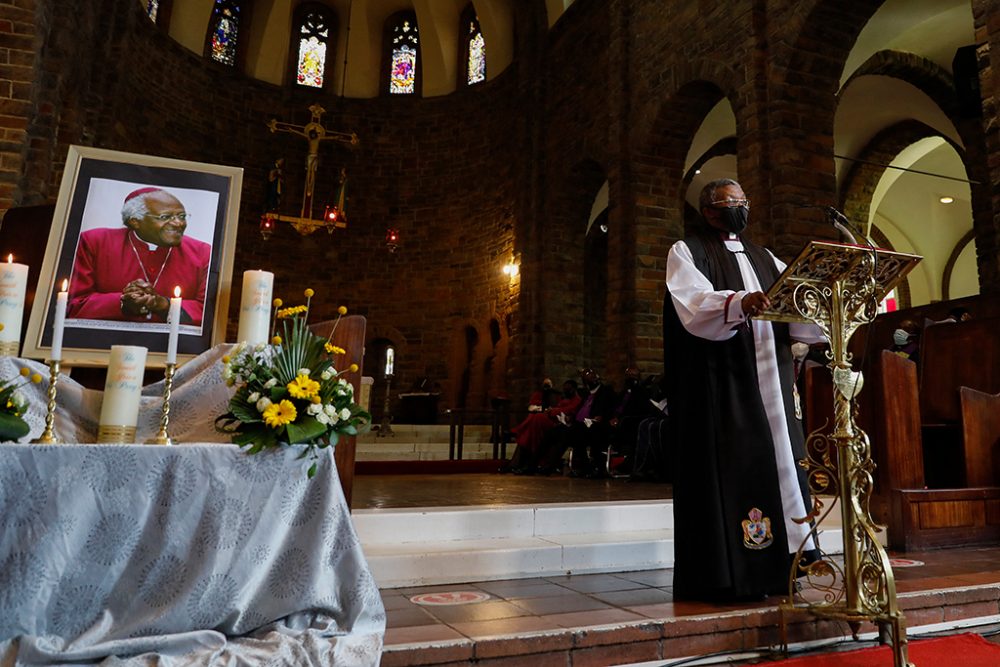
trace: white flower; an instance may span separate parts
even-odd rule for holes
[[[309,376],[311,372],[311,369],[307,368],[300,368],[297,372],[298,376],[299,375]]]
[[[264,385],[263,385],[265,389],[269,389],[277,385],[278,381],[276,378],[271,378],[271,379],[264,383]]]
[[[307,414],[313,415],[324,414],[322,405],[318,403],[310,403],[307,409]]]
[[[257,343],[254,348],[255,352],[259,352],[263,351],[266,347],[266,343]]]
[[[256,403],[256,407],[259,412],[263,413],[272,403],[270,399],[266,397],[261,397]]]
[[[259,400],[260,396],[259,392],[253,392],[247,397],[247,401],[250,403],[255,403]]]
[[[349,408],[344,407],[340,412],[340,416],[341,420],[347,420],[350,418],[351,414]]]
[[[347,386],[348,384],[348,382],[344,379],[342,378],[338,380],[338,384],[342,386]]]
[[[332,417],[337,415],[337,410],[333,404],[328,403],[323,405],[323,409],[326,414]]]
[[[24,413],[28,407],[28,402],[25,396],[20,391],[16,390],[9,396],[10,400],[17,412]]]
[[[332,367],[323,371],[320,376],[323,381],[329,380],[334,376],[336,372],[335,372]]]
[[[323,412],[321,411],[315,415],[315,419],[320,423],[328,426],[331,422],[331,418]]]

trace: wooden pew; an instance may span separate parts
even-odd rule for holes
[[[366,317],[358,315],[341,317],[331,340],[333,344],[346,350],[346,354],[336,359],[336,367],[340,372],[352,363],[358,365],[358,372],[345,376],[354,388],[355,402],[361,399],[361,382],[365,344]],[[356,437],[341,437],[335,449],[335,460],[347,505],[351,508],[356,452]],[[317,335],[327,337],[333,328],[335,320],[328,320],[311,325],[310,330]]]
[[[1000,394],[990,394],[966,387],[960,387],[960,396],[962,421],[964,461],[967,486],[973,487],[1000,486]]]

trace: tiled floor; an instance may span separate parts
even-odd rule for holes
[[[397,649],[396,659],[383,664],[411,664],[400,648],[454,642],[481,642],[504,637],[595,626],[633,625],[646,619],[667,619],[730,614],[742,610],[774,608],[781,600],[777,596],[760,603],[726,605],[673,601],[671,569],[635,572],[563,576],[382,590],[387,615],[386,650]],[[669,497],[669,485],[631,484],[622,480],[573,480],[565,478],[523,478],[494,475],[422,476],[359,477],[355,489],[355,507],[368,507],[592,501],[603,499],[648,499]],[[982,547],[905,554],[906,558],[924,562],[921,566],[894,569],[898,592],[902,595],[912,592],[962,588],[1000,583],[1000,547]],[[484,593],[490,597],[479,603],[444,606],[424,606],[411,601],[414,596],[427,593],[461,591]],[[975,615],[998,614],[997,603],[993,600],[972,608]],[[923,610],[910,621],[910,625],[934,621],[936,617]],[[602,664],[623,664],[629,660]],[[948,620],[946,610],[940,619]]]

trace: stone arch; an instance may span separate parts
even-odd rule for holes
[[[392,404],[390,393],[414,376],[417,360],[412,359],[406,337],[395,327],[380,325],[366,328],[363,374],[373,379],[370,400],[374,423],[380,422],[385,411],[385,407],[388,400],[390,414],[397,414],[398,410]],[[392,345],[396,351],[394,377],[388,381],[384,374],[384,352],[388,344]]]
[[[975,230],[973,229],[966,233],[953,249],[944,268],[942,278],[942,301],[950,300],[950,287],[952,275],[959,257],[967,245],[975,240]]]
[[[541,229],[542,262],[545,272],[541,292],[545,307],[542,311],[547,350],[544,373],[571,374],[579,367],[584,349],[584,303],[587,296],[584,292],[585,236],[592,203],[597,193],[608,179],[606,167],[596,160],[585,157],[572,166],[550,187],[546,219]],[[602,366],[597,360],[593,360],[594,366]]]
[[[862,225],[867,225],[871,215],[870,207],[872,195],[885,172],[889,163],[906,147],[922,139],[933,137],[942,137],[964,158],[964,150],[937,130],[919,121],[911,120],[898,123],[882,130],[869,142],[847,174],[841,206],[848,218]]]
[[[671,244],[684,236],[685,161],[691,140],[705,116],[723,98],[733,99],[734,74],[721,66],[699,66],[697,61],[684,68],[687,72],[673,72],[674,78],[693,70],[708,71],[719,78],[714,81],[701,79],[689,80],[661,100],[641,134],[635,140],[630,197],[634,202],[632,229],[635,249],[635,289],[630,306],[635,321],[633,348],[628,351],[628,363],[637,365],[645,372],[657,373],[662,369],[662,314],[666,257]]]
[[[953,76],[934,62],[913,54],[884,50],[874,54],[845,82],[845,87],[856,77],[868,74],[890,76],[909,83],[932,99],[951,121],[963,144],[961,149],[956,148],[962,157],[970,183],[974,231],[977,239],[977,261],[982,291],[988,291],[1000,275],[1000,258],[988,249],[997,237],[996,225],[994,221],[990,189],[988,185],[990,178],[986,144],[981,117],[970,118],[963,114],[955,92]]]
[[[769,211],[775,240],[773,248],[779,256],[789,256],[810,239],[830,235],[827,224],[817,218],[806,222],[798,205],[805,203],[834,204],[837,190],[833,152],[834,122],[840,78],[852,47],[860,33],[885,0],[859,0],[848,3],[837,0],[816,0],[814,3],[795,3],[783,18],[784,32],[792,37],[785,42],[773,41],[772,70],[778,75],[769,89],[770,99],[781,100],[780,131],[775,133],[766,149],[771,164],[769,191],[771,195]]]

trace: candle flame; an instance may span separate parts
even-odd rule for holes
[[[13,255],[11,254],[9,254],[8,257],[8,263],[12,263],[13,259]]]
[[[66,292],[68,288],[68,279],[63,279],[62,284],[61,291]]]
[[[181,295],[181,289],[179,286],[175,286],[174,292],[174,296],[179,298]]]

